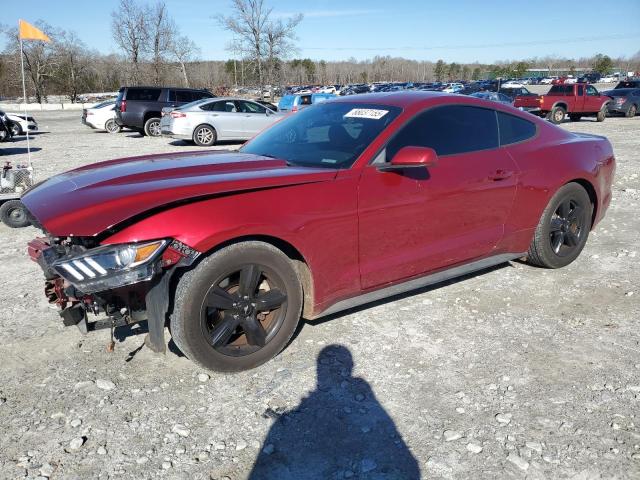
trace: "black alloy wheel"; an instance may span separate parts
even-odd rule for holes
[[[244,356],[255,352],[266,345],[273,337],[284,321],[287,304],[287,298],[282,280],[267,267],[255,264],[243,265],[240,270],[224,274],[210,288],[206,294],[201,309],[201,319],[203,331],[209,344],[220,353],[231,356]]]
[[[549,236],[553,252],[558,256],[563,257],[571,254],[576,247],[580,244],[581,237],[584,233],[585,229],[584,220],[585,220],[584,209],[576,200],[569,198],[561,203],[556,210],[551,218],[551,222]]]
[[[531,264],[547,268],[561,268],[571,263],[579,256],[587,241],[592,222],[593,203],[584,187],[578,183],[571,182],[560,188],[551,199],[545,209],[537,226],[527,254],[527,261]]]
[[[227,372],[245,370],[259,366],[277,355],[288,343],[295,331],[300,319],[303,303],[302,287],[295,262],[275,246],[259,241],[246,241],[227,246],[208,255],[200,261],[196,267],[183,273],[176,288],[170,326],[172,338],[179,349],[191,360],[208,369]]]

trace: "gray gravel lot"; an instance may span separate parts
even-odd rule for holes
[[[2,329],[0,399],[0,478],[60,478],[345,479],[479,478],[580,479],[640,479],[640,231],[640,121],[640,117],[563,124],[569,130],[607,135],[614,145],[618,164],[613,204],[578,260],[564,270],[541,270],[516,262],[433,289],[425,290],[304,325],[290,346],[279,357],[256,370],[234,375],[206,373],[173,352],[160,357],[141,347],[144,338],[134,331],[121,334],[114,353],[106,353],[107,330],[84,337],[75,329],[64,329],[56,312],[45,301],[41,271],[26,255],[26,242],[39,233],[32,227],[15,231],[0,225],[0,325]],[[117,157],[195,148],[130,132],[113,135],[92,131],[79,123],[79,112],[44,112],[36,115],[43,131],[33,139],[34,161],[40,179],[76,166]],[[0,160],[24,161],[26,141],[0,145]],[[286,468],[281,462],[285,452],[296,461]]]

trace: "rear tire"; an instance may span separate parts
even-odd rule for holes
[[[116,123],[115,119],[110,119],[105,122],[105,130],[109,133],[111,134],[120,132],[122,128]]]
[[[636,116],[637,112],[637,107],[636,105],[632,105],[627,111],[624,115],[628,118],[632,118]]]
[[[148,119],[145,123],[144,127],[144,131],[145,135],[153,137],[159,137],[161,134],[160,122],[160,118],[154,117]]]
[[[581,185],[571,182],[560,188],[550,200],[541,217],[527,255],[527,262],[537,266],[554,269],[563,267],[571,263],[579,256],[587,241],[591,223],[593,207],[589,195]]]
[[[0,220],[6,225],[11,228],[22,228],[30,225],[28,218],[26,207],[24,205],[20,200],[10,200],[0,205]]]
[[[216,144],[217,138],[217,133],[214,127],[205,124],[197,127],[196,128],[193,133],[193,140],[196,145],[201,146],[212,146]]]
[[[561,124],[564,119],[566,115],[566,111],[563,107],[557,106],[552,108],[548,115],[548,119],[551,123],[556,124]]]
[[[210,255],[195,268],[185,273],[179,281],[175,294],[174,307],[171,317],[171,334],[175,343],[189,359],[207,369],[228,372],[250,369],[265,363],[279,353],[288,344],[299,322],[302,308],[302,288],[292,261],[281,251],[270,244],[254,241],[249,241],[228,246]],[[264,295],[269,292],[280,299],[276,302],[271,302],[268,310],[259,306],[266,305]],[[251,328],[261,331],[260,336],[253,330],[255,337],[250,336]],[[248,270],[254,269],[257,275],[243,274]]]

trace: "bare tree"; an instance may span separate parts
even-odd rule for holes
[[[120,48],[124,51],[130,62],[133,70],[131,76],[132,83],[138,83],[140,79],[140,65],[148,48],[149,36],[149,23],[148,12],[133,1],[127,0],[120,0],[118,7],[112,13],[112,34],[114,40]]]
[[[76,103],[80,94],[88,89],[93,88],[93,81],[91,67],[93,57],[98,57],[99,54],[90,52],[82,41],[80,41],[74,32],[62,32],[55,44],[55,48],[57,60],[53,81],[57,87],[57,91],[68,96],[72,103]]]
[[[182,74],[185,88],[190,86],[186,65],[192,61],[194,56],[195,56],[199,53],[199,49],[192,40],[185,36],[178,36],[172,43],[169,48],[171,53],[179,65]]]
[[[271,80],[277,58],[292,50],[295,28],[302,19],[302,15],[297,15],[286,21],[271,19],[272,9],[265,6],[264,0],[232,0],[232,14],[228,16],[218,15],[217,20],[222,27],[233,33],[238,42],[242,45],[241,50],[247,52],[250,58],[255,62],[258,84],[262,93],[264,84],[263,64],[266,62],[269,77]]]
[[[58,60],[56,53],[56,40],[61,36],[62,32],[55,29],[43,21],[38,20],[35,25],[50,37],[54,41],[52,43],[37,41],[27,41],[23,42],[23,55],[25,71],[33,88],[38,103],[47,102],[47,90],[50,85]],[[20,52],[18,32],[17,28],[5,29],[5,35],[7,39],[7,48],[11,52],[16,65],[20,66]]]
[[[296,40],[295,33],[295,29],[303,18],[303,14],[298,14],[285,21],[280,19],[267,22],[265,29],[265,42],[267,73],[267,79],[269,83],[269,89],[270,97],[273,97],[273,87],[275,80],[275,72],[279,62],[289,57],[297,49],[292,41]]]
[[[174,45],[177,33],[177,28],[173,20],[169,17],[165,3],[161,1],[152,6],[147,8],[148,28],[149,39],[151,43],[151,64],[153,72],[153,81],[155,85],[160,85],[163,80],[163,71],[166,64],[166,54],[170,52],[172,46]]]

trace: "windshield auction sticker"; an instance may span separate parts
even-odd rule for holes
[[[388,112],[387,110],[359,108],[355,108],[350,111],[344,115],[344,118],[360,118],[373,119],[378,120],[385,116]]]

